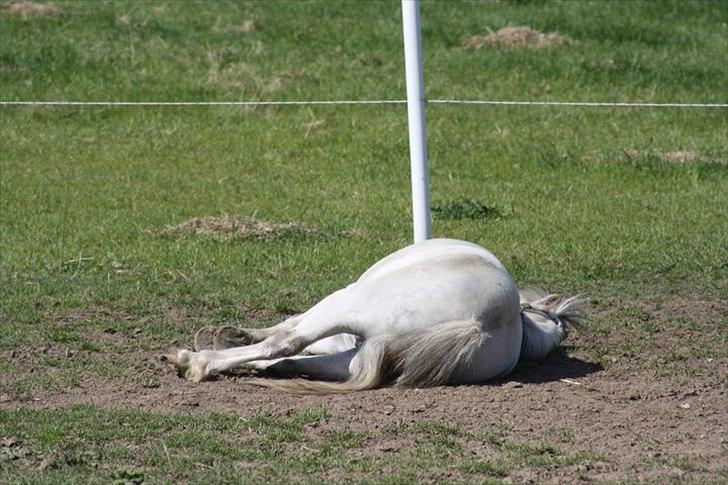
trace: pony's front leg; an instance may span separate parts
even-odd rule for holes
[[[198,382],[218,373],[234,369],[250,361],[267,360],[295,355],[311,344],[327,337],[341,333],[354,333],[351,326],[339,320],[335,319],[335,315],[314,312],[311,316],[305,316],[298,325],[291,329],[278,332],[256,344],[222,350],[205,350],[194,352],[183,349],[175,352],[168,357],[175,365],[179,373],[188,379]]]

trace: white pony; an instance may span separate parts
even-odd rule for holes
[[[492,253],[475,244],[452,239],[433,239],[404,248],[386,257],[367,270],[356,282],[326,297],[303,314],[294,316],[275,326],[263,329],[203,328],[195,336],[195,351],[177,350],[169,356],[180,374],[193,381],[201,381],[218,373],[240,368],[263,370],[273,373],[312,379],[279,380],[253,379],[254,384],[293,392],[327,394],[371,389],[387,384],[409,387],[423,387],[450,384],[477,384],[510,373],[520,359],[543,358],[567,336],[566,322],[578,323],[580,299],[520,293],[504,267]]]

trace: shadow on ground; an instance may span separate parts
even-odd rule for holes
[[[493,385],[501,385],[507,382],[515,381],[530,384],[541,384],[556,381],[563,379],[572,379],[581,378],[603,370],[602,364],[584,361],[578,358],[570,357],[562,348],[548,356],[544,359],[536,361],[519,361],[513,372],[504,378],[492,381]]]

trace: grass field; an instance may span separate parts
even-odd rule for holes
[[[247,386],[240,376],[197,385],[180,381],[155,358],[174,345],[189,345],[192,332],[204,325],[267,325],[302,310],[351,281],[375,261],[412,240],[405,105],[322,107],[0,108],[0,482],[285,480],[444,481],[728,481],[728,320],[728,110],[429,106],[428,121],[434,236],[467,239],[489,248],[502,260],[520,286],[537,285],[556,292],[589,294],[593,311],[588,332],[571,336],[565,351],[541,365],[564,371],[552,380],[531,378],[539,370],[528,366],[496,386],[408,391],[385,390],[332,398],[297,398]],[[0,100],[185,100],[404,99],[403,62],[399,2],[57,2],[51,12],[0,10]],[[687,102],[728,103],[728,2],[576,2],[424,2],[421,8],[427,94],[429,98]],[[567,35],[569,42],[545,47],[463,47],[469,38],[510,25]],[[292,226],[266,234],[183,233],[164,230],[193,218],[226,216]]]

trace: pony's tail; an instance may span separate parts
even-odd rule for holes
[[[387,334],[370,338],[365,341],[352,361],[350,367],[351,375],[349,379],[343,382],[308,381],[303,379],[281,380],[253,379],[247,382],[251,384],[297,394],[317,394],[321,395],[373,389],[392,381],[395,387],[429,387],[447,384],[453,376],[462,371],[471,363],[475,353],[487,337],[476,319],[446,322],[420,331],[403,334]]]

